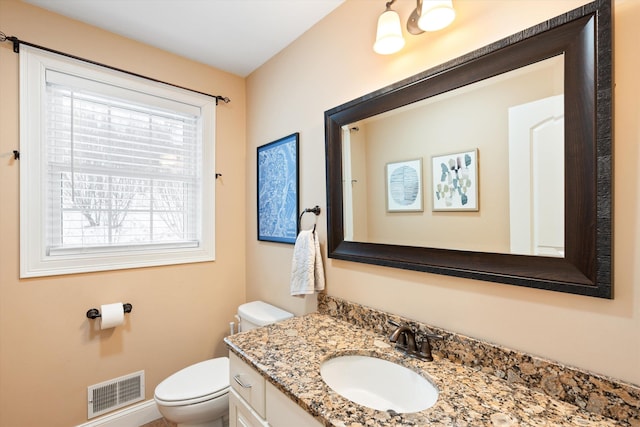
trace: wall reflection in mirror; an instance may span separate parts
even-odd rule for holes
[[[497,253],[564,257],[564,86],[564,54],[560,55],[433,97],[342,126],[343,220],[345,241],[376,243]],[[421,171],[391,181],[385,172],[388,164],[420,159]],[[412,204],[420,196],[421,209],[389,210],[390,199],[395,204]],[[455,156],[468,152],[477,153],[477,159],[463,156]]]

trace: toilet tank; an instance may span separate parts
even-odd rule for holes
[[[239,331],[245,331],[270,324],[293,317],[293,314],[262,301],[255,301],[243,304],[238,307],[238,316],[240,320],[239,325]]]

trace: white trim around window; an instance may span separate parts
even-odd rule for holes
[[[21,278],[210,261],[215,260],[215,157],[215,98],[27,46],[20,47],[20,274]],[[48,112],[53,96],[62,96],[65,109],[77,99],[90,106],[106,104],[103,99],[113,100],[113,110],[131,111],[131,122],[142,118],[149,121],[149,143],[137,135],[130,142],[125,139],[137,129],[124,127],[105,135],[103,122],[114,120],[102,112],[90,113],[94,134],[76,138],[75,123],[64,122],[66,111],[59,115]],[[86,203],[87,188],[99,181],[101,186],[100,197],[92,190],[92,197],[101,203]],[[50,142],[61,134],[70,142]],[[118,221],[113,221],[114,204],[119,210]],[[123,181],[136,183],[123,190]],[[123,204],[121,194],[127,194],[130,199]],[[121,220],[123,215],[128,215],[126,228]],[[175,158],[190,150],[178,163]],[[59,87],[73,95],[59,94]],[[188,141],[181,140],[183,134],[191,135]],[[177,123],[178,131],[168,129]],[[84,221],[93,216],[89,226]],[[116,133],[127,134],[124,140]]]

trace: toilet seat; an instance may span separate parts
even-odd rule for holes
[[[160,404],[166,406],[181,406],[194,404],[217,398],[223,396],[229,392],[229,361],[228,357],[221,357],[197,363],[181,370],[173,374],[164,380],[156,387],[154,395],[155,400]]]

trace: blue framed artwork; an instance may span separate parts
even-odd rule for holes
[[[257,148],[257,224],[258,240],[295,244],[298,232],[297,216],[299,209],[299,164],[298,157],[299,133],[295,133]]]

